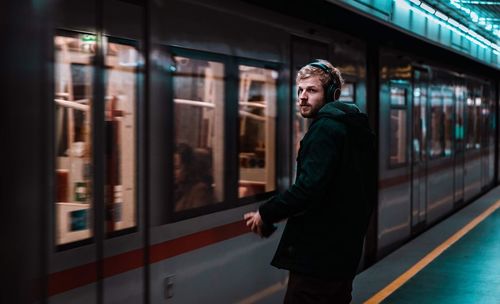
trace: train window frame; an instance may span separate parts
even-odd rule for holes
[[[152,226],[157,227],[168,226],[186,220],[191,220],[197,217],[210,215],[217,212],[224,211],[265,200],[277,194],[279,187],[279,166],[282,160],[279,156],[278,138],[280,110],[280,102],[283,96],[282,85],[284,83],[282,70],[284,65],[279,62],[273,62],[224,54],[216,53],[203,50],[182,47],[174,45],[164,45],[167,56],[171,57],[169,61],[171,66],[166,68],[168,86],[172,91],[168,93],[167,100],[169,107],[165,117],[172,120],[169,124],[170,128],[166,134],[168,145],[165,156],[168,181],[165,212],[165,217]],[[175,141],[175,126],[173,120],[175,114],[174,103],[175,71],[175,57],[184,57],[196,60],[213,61],[224,65],[223,129],[224,139],[223,147],[224,155],[223,200],[207,205],[185,210],[175,211],[174,197],[172,189],[174,182],[173,162]],[[271,69],[277,72],[276,87],[276,98],[275,139],[275,153],[274,169],[275,190],[240,198],[238,197],[239,161],[238,145],[239,123],[235,117],[239,117],[239,88],[240,82],[239,65],[244,65],[259,68]]]
[[[275,157],[274,164],[274,173],[275,190],[259,193],[253,195],[240,198],[237,192],[236,195],[236,206],[240,206],[260,202],[268,199],[278,193],[279,186],[278,182],[279,170],[279,165],[282,161],[278,152],[278,137],[280,115],[279,110],[279,104],[282,99],[282,93],[280,89],[283,83],[282,74],[283,64],[278,62],[273,62],[255,59],[240,57],[234,57],[235,61],[234,72],[237,76],[236,100],[236,104],[238,108],[237,116],[239,120],[239,81],[240,83],[239,70],[239,66],[248,66],[272,70],[277,73],[276,84],[276,102],[275,133],[274,144],[275,148],[274,153]],[[238,135],[240,132],[240,125],[239,122],[236,126],[236,141],[237,149],[235,154],[236,170],[236,179],[239,184],[240,171],[239,160],[239,140]]]
[[[136,101],[134,107],[135,113],[136,111],[134,122],[136,126],[134,132],[134,151],[135,157],[134,182],[135,192],[134,197],[135,201],[134,208],[134,218],[135,222],[134,226],[111,232],[112,233],[104,232],[103,239],[109,239],[138,232],[140,223],[140,202],[141,185],[139,179],[141,160],[141,154],[139,146],[139,140],[141,133],[141,118],[142,112],[140,105],[142,98],[140,61],[134,70],[136,83],[135,94]],[[93,232],[90,237],[83,239],[61,244],[57,244],[56,238],[53,236],[52,244],[56,252],[60,252],[92,244],[96,242],[96,237]],[[134,47],[137,51],[138,55],[141,56],[141,51],[140,43],[136,40],[117,37],[110,35],[103,35],[103,47],[110,43],[118,43]],[[83,31],[60,29],[54,30],[54,37],[62,36],[72,38],[77,38],[82,35],[98,36],[94,33]],[[98,66],[95,61],[97,54],[96,52],[91,59],[90,65],[93,69],[93,73],[96,73],[98,69],[102,69],[103,76],[102,85],[105,92],[108,76],[106,62],[102,61],[102,66]],[[90,217],[91,221],[90,226],[91,231],[95,230],[95,219],[96,207],[105,210],[105,202],[103,199],[103,205],[98,204],[102,199],[96,199],[93,193],[92,200],[92,209]],[[55,215],[51,219],[51,235],[54,236],[57,228],[54,221],[56,219],[55,208],[51,203],[50,213]],[[92,115],[91,122],[93,126],[91,138],[92,145],[95,145],[95,121],[97,118]],[[103,171],[105,177],[106,171],[104,163],[102,168],[94,167],[96,161],[92,160],[92,170]],[[94,74],[91,82],[93,87],[100,85],[95,83]],[[99,145],[101,152],[105,154],[105,146]],[[52,131],[54,131],[55,127],[54,117],[53,116]],[[106,217],[104,217],[101,224],[106,225]],[[55,78],[55,71],[51,73],[51,77]],[[94,182],[96,181],[92,180],[92,187],[95,187]],[[55,161],[53,167],[55,173]],[[92,172],[92,179],[95,177]],[[105,130],[96,130],[103,132]],[[52,86],[53,90],[56,88]]]
[[[141,198],[140,193],[143,191],[140,189],[141,185],[139,182],[139,175],[141,171],[140,164],[141,166],[141,152],[139,147],[141,132],[140,128],[141,126],[141,117],[142,113],[140,107],[142,99],[141,96],[141,69],[140,65],[141,51],[141,46],[139,42],[135,40],[108,35],[104,35],[103,38],[106,39],[106,45],[109,43],[117,43],[133,47],[136,49],[139,57],[138,64],[134,69],[136,85],[134,94],[136,99],[134,104],[135,116],[134,122],[135,126],[134,137],[135,135],[134,146],[135,144],[134,151],[135,155],[134,159],[135,163],[134,173],[135,199],[135,225],[132,227],[110,232],[106,230],[104,234],[106,240],[133,233],[139,231],[140,209]],[[103,58],[104,88],[104,92],[106,92],[106,86],[108,79],[108,68],[106,64],[105,58]],[[107,208],[106,210],[106,214],[103,225],[107,223]],[[104,202],[103,208],[106,208],[106,202]]]
[[[228,123],[228,109],[231,101],[229,91],[232,86],[231,83],[234,82],[231,72],[232,61],[230,56],[201,50],[185,48],[176,46],[168,46],[167,51],[173,65],[175,65],[175,57],[184,57],[196,60],[202,60],[218,62],[224,65],[224,75],[223,79],[224,83],[223,114],[223,129],[224,138],[223,149],[224,153],[223,172],[225,173],[223,179],[223,200],[208,205],[190,209],[175,211],[174,195],[173,191],[174,179],[173,161],[174,162],[175,131],[174,86],[175,88],[174,74],[176,71],[174,66],[169,70],[168,77],[170,83],[171,91],[169,94],[170,112],[168,117],[173,119],[170,132],[169,150],[167,156],[167,163],[172,164],[167,168],[169,178],[168,185],[172,190],[168,192],[166,213],[167,211],[166,220],[157,225],[160,226],[171,224],[181,221],[233,208],[234,204],[232,202],[229,186],[230,184],[228,180],[232,175],[229,171],[227,154],[231,153],[228,145],[230,140],[227,135]]]
[[[96,242],[95,219],[98,206],[97,205],[98,200],[95,197],[95,193],[92,193],[91,200],[91,205],[89,215],[89,230],[92,232],[88,238],[80,239],[64,243],[58,244],[56,235],[58,227],[57,225],[56,190],[56,186],[52,186],[52,202],[49,206],[49,221],[51,245],[55,252],[60,252],[95,244]],[[56,120],[55,113],[56,107],[54,103],[52,109],[50,131],[53,150],[52,151],[52,161],[51,180],[55,182],[57,166],[57,152],[55,148],[55,142]],[[56,29],[53,34],[53,38],[60,37],[77,38],[84,35],[97,36],[95,32],[61,29]],[[90,63],[89,65],[92,69],[92,78],[91,82],[92,88],[92,99],[95,95],[95,74],[98,68],[96,65],[95,60],[98,55],[96,51],[90,58]],[[93,114],[94,110],[92,108],[91,113],[90,121],[92,125],[91,130],[90,141],[92,145],[92,150],[94,149],[95,141],[95,126],[94,122],[96,119]],[[52,80],[50,90],[50,96],[53,101],[56,97],[55,90],[56,88],[55,83],[56,71],[52,67],[50,76]],[[93,155],[91,161],[91,171],[90,175],[91,179],[91,187],[94,188],[95,184],[95,158]],[[54,64],[56,63],[55,52],[57,51],[53,42],[50,47]]]
[[[409,143],[409,125],[410,119],[408,113],[409,113],[408,108],[409,104],[408,99],[411,95],[409,91],[411,90],[411,85],[409,81],[400,79],[392,79],[388,81],[389,97],[389,103],[388,114],[390,119],[393,110],[400,111],[404,111],[405,117],[405,135],[406,147]],[[395,163],[391,161],[391,153],[390,153],[393,142],[390,132],[391,128],[391,124],[389,124],[388,129],[389,130],[388,135],[389,138],[387,146],[387,161],[388,169],[397,169],[407,167],[409,163],[408,149],[405,149],[405,158],[403,162]],[[403,104],[392,103],[391,96],[391,88],[396,87],[404,90],[404,100]]]

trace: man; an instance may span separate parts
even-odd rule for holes
[[[369,127],[367,116],[361,113],[355,105],[339,102],[343,80],[339,71],[326,60],[318,60],[305,66],[299,71],[296,79],[298,90],[298,104],[302,117],[314,120],[301,142],[297,160],[297,173],[295,183],[284,193],[273,197],[261,206],[258,211],[245,214],[246,225],[259,235],[266,237],[274,231],[273,223],[288,219],[283,235],[271,264],[276,267],[291,271],[284,303],[349,303],[351,299],[352,284],[361,255],[364,237],[372,210],[375,204],[376,178],[375,138]]]

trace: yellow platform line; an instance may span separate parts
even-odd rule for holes
[[[447,249],[470,231],[487,217],[493,213],[496,209],[500,208],[500,200],[483,212],[478,216],[436,248],[408,270],[376,294],[363,303],[366,304],[376,304],[381,302],[409,280],[446,250]]]
[[[261,292],[256,293],[249,297],[238,302],[236,303],[239,304],[252,304],[257,302],[285,288],[286,288],[288,281],[288,276],[287,279],[283,282],[279,282],[272,285],[265,289],[260,291]]]

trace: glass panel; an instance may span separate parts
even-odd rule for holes
[[[181,211],[200,207],[223,201],[224,197],[224,129],[224,64],[218,62],[180,57],[175,57],[176,69],[174,76],[175,128],[174,175],[175,184],[174,197],[174,211]]]
[[[464,126],[463,109],[466,97],[466,93],[467,91],[465,86],[455,85],[455,95],[457,100],[456,107],[456,115],[454,133],[455,131],[455,139],[457,142],[457,147],[461,150],[463,150],[463,146],[464,134]]]
[[[438,157],[443,155],[444,151],[444,121],[443,100],[443,96],[440,88],[436,86],[431,88],[430,100],[431,106],[431,115],[430,138],[430,157]]]
[[[56,156],[55,205],[55,240],[57,245],[73,242],[91,237],[92,199],[92,170],[91,166],[92,162],[92,87],[93,71],[92,62],[95,51],[95,35],[75,35],[71,37],[61,36],[55,36],[55,64],[54,68],[55,78],[54,88],[55,104],[55,150]]]
[[[414,98],[413,109],[413,158],[414,162],[419,162],[423,160],[426,154],[425,153],[426,124],[426,113],[427,93],[427,89],[425,84],[419,82],[415,84],[415,88],[413,91]]]
[[[407,113],[405,109],[391,109],[390,112],[391,121],[390,144],[390,165],[400,165],[406,163],[406,146],[407,136],[406,137],[407,116],[406,118]]]
[[[444,114],[443,112],[444,120],[443,122],[444,126],[444,144],[445,148],[444,153],[445,156],[449,156],[452,154],[453,142],[453,111],[454,97],[452,87],[447,85],[443,87],[443,108]]]
[[[106,170],[105,180],[106,228],[108,233],[136,226],[136,214],[137,210],[136,193],[136,126],[137,80],[138,50],[134,47],[123,43],[107,42],[105,58],[106,72],[105,122],[106,146],[105,150]]]
[[[406,105],[406,89],[401,87],[391,86],[391,90],[390,95],[391,96],[390,101],[391,106],[402,106]]]
[[[469,92],[466,103],[467,105],[466,112],[467,118],[467,124],[466,126],[467,130],[467,134],[466,149],[480,149],[480,141],[479,130],[480,132],[479,124],[481,103],[482,101],[480,95],[477,94],[477,90],[469,90]]]
[[[239,88],[239,120],[240,124],[239,131],[239,158],[240,168],[239,172],[240,176],[239,183],[239,197],[244,197],[267,192],[272,191],[276,189],[275,175],[275,144],[276,136],[275,132],[276,116],[276,98],[277,90],[276,81],[278,77],[278,73],[274,70],[240,65],[239,70],[240,79]]]
[[[346,82],[342,87],[341,94],[339,100],[339,101],[346,102],[354,103],[355,101],[355,83],[350,83]]]

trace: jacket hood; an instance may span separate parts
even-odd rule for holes
[[[335,119],[344,123],[352,127],[361,128],[369,128],[368,122],[368,118],[366,114],[360,112],[359,108],[355,105],[337,101],[335,102],[331,102],[322,107],[317,116],[316,119],[319,119],[323,117],[329,117]]]
[[[370,137],[374,135],[370,128],[367,115],[361,112],[357,106],[353,104],[344,103],[339,101],[330,102],[323,106],[319,112],[315,120],[318,120],[324,118],[331,118],[343,123],[357,135],[356,137],[360,138]]]

